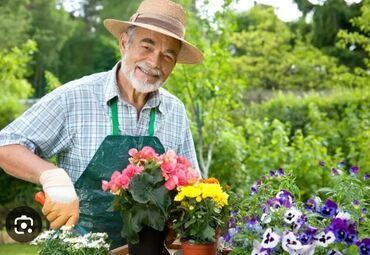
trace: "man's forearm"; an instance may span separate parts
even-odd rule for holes
[[[42,172],[46,170],[55,168],[57,167],[36,155],[31,151],[25,147],[21,145],[8,145],[4,146],[0,146],[0,167],[5,170],[5,172],[17,178],[21,179],[35,183],[39,183],[39,178]]]

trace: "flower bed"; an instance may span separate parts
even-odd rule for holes
[[[353,254],[370,255],[370,220],[368,215],[370,191],[369,184],[369,173],[359,177],[357,167],[352,167],[347,170],[342,162],[335,168],[330,169],[325,166],[324,162],[320,162],[320,166],[331,172],[334,179],[334,186],[318,189],[316,194],[306,200],[300,198],[300,189],[295,183],[294,173],[286,173],[281,169],[264,176],[253,185],[246,196],[239,195],[234,197],[234,206],[231,217],[228,223],[228,231],[223,237],[223,246],[234,249],[230,254],[249,254],[258,255],[275,254],[306,255],[317,254],[328,255]]]

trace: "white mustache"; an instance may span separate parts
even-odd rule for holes
[[[138,63],[137,66],[138,67],[149,74],[149,75],[156,76],[160,79],[164,78],[163,77],[163,73],[158,68],[154,68],[150,65],[144,62],[145,63]]]

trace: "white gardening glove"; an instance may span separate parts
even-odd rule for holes
[[[59,228],[64,225],[69,226],[73,226],[78,223],[79,213],[79,200],[78,198],[72,182],[65,170],[61,168],[56,168],[58,169],[53,169],[44,171],[40,176],[39,180],[43,187],[45,194],[45,202],[42,211],[47,218],[50,223],[51,228],[55,229]]]

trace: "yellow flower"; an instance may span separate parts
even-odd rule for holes
[[[198,202],[198,203],[202,201],[202,197],[201,196],[197,196],[199,197],[196,197],[196,202]]]
[[[198,186],[188,185],[190,186],[184,186],[180,188],[180,191],[176,196],[174,200],[177,201],[181,201],[186,197],[191,198],[195,198],[201,195],[201,191]]]
[[[190,205],[189,208],[189,210],[194,210],[194,206]]]

